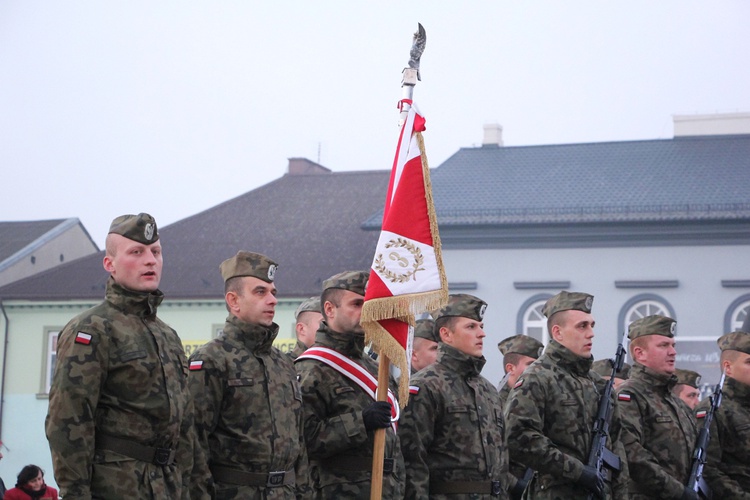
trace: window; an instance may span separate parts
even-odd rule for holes
[[[56,352],[59,330],[55,329],[56,330],[48,330],[46,334],[46,355],[45,372],[43,386],[43,393],[49,393],[56,364]]]
[[[673,308],[664,298],[654,294],[641,294],[632,298],[625,304],[621,310],[619,323],[622,329],[619,335],[619,339],[622,343],[627,336],[629,324],[634,321],[650,315],[661,315],[676,319]]]
[[[547,319],[542,313],[542,309],[546,301],[553,295],[547,294],[540,294],[532,297],[525,302],[520,308],[517,323],[517,331],[536,339],[546,345],[549,339],[547,328]]]
[[[743,325],[747,321],[750,314],[750,295],[744,295],[735,300],[729,307],[725,315],[724,326],[724,333],[727,333],[743,329]]]

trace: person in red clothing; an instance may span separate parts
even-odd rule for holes
[[[44,471],[39,467],[35,465],[26,465],[17,476],[16,487],[6,491],[4,500],[52,499],[56,500],[60,497],[56,489],[46,485],[44,481]]]

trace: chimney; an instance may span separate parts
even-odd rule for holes
[[[689,115],[673,115],[674,133],[674,137],[698,136],[733,135],[743,135],[750,134],[750,113],[736,113],[705,114]]]
[[[292,175],[313,174],[324,174],[331,173],[331,170],[305,158],[297,158],[288,158],[288,174]]]
[[[491,124],[484,124],[484,135],[482,145],[482,147],[499,147],[503,146],[502,135],[502,126],[496,122]]]

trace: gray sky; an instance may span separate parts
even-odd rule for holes
[[[335,171],[390,168],[395,149],[400,79],[418,21],[426,27],[428,43],[422,59],[422,81],[415,89],[415,100],[427,119],[426,148],[431,166],[436,167],[460,148],[480,144],[484,123],[501,123],[506,146],[670,138],[673,114],[750,111],[750,67],[748,63],[750,3],[744,0],[689,1],[683,0],[477,2],[419,1],[400,2],[370,1],[71,1],[5,0],[0,3],[0,164],[2,168],[1,221],[79,217],[101,248],[111,218],[124,213],[150,212],[163,226],[199,212],[284,175],[289,157],[307,157]]]

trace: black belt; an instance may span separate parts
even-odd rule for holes
[[[271,488],[285,486],[294,486],[296,482],[295,470],[291,469],[287,471],[277,471],[266,473],[252,473],[226,467],[211,465],[210,470],[215,482],[239,485]]]
[[[161,466],[165,466],[173,463],[175,456],[175,450],[168,448],[151,447],[139,444],[129,439],[120,438],[101,433],[97,433],[95,437],[95,448],[99,450],[107,450],[115,452],[137,460]]]
[[[430,482],[429,490],[431,494],[489,494],[493,496],[499,496],[502,489],[501,484],[499,480],[488,480],[484,481],[461,481],[439,482]]]
[[[372,457],[342,456],[338,456],[325,459],[320,462],[323,467],[329,470],[336,471],[336,470],[349,471],[372,472]],[[394,458],[384,458],[383,474],[392,474],[394,469]]]

